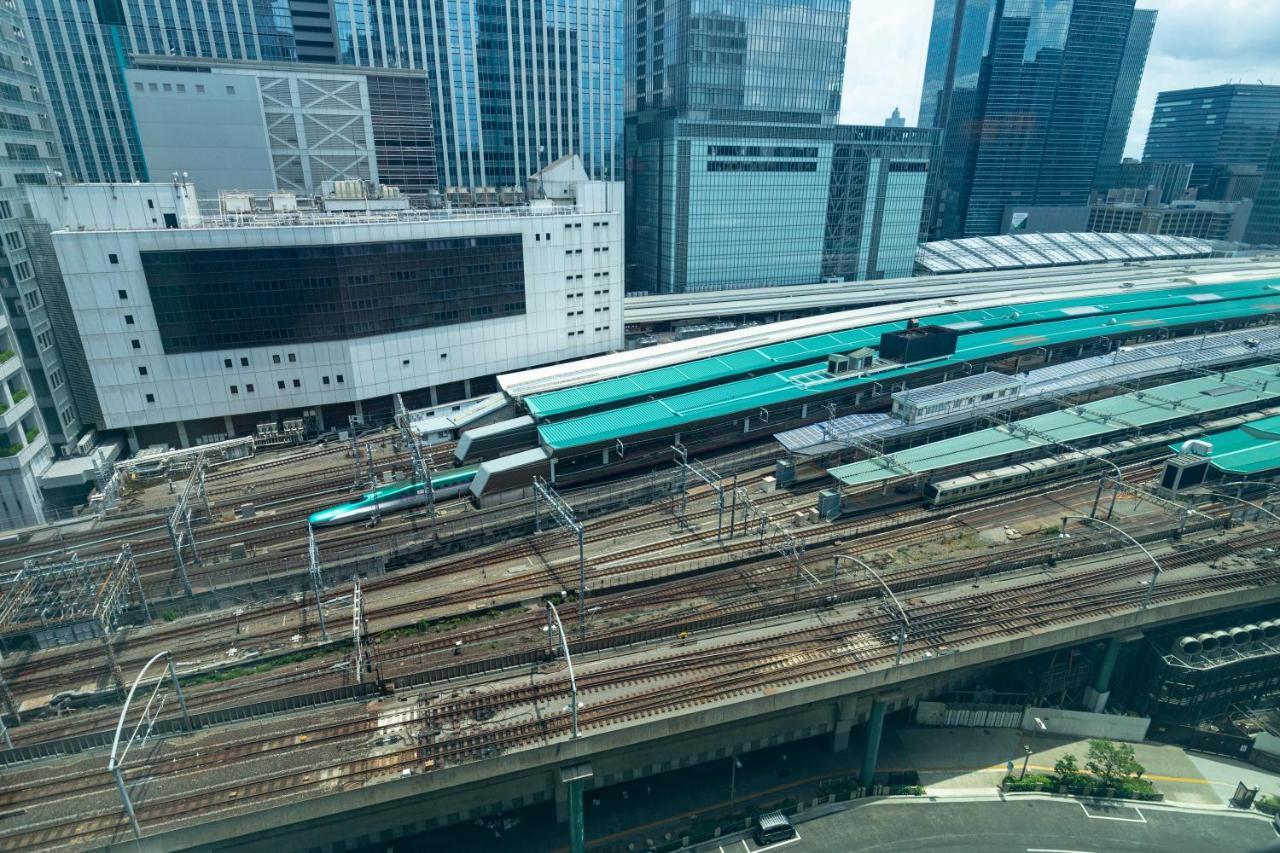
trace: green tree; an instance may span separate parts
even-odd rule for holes
[[[1066,754],[1054,764],[1054,771],[1061,784],[1073,787],[1083,784],[1083,774],[1078,765],[1076,756],[1072,754]]]
[[[1106,787],[1122,787],[1127,781],[1140,779],[1146,769],[1136,761],[1133,747],[1128,744],[1119,744],[1099,739],[1094,739],[1089,742],[1087,769]]]

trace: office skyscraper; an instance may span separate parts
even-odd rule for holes
[[[1124,150],[1157,16],[1156,10],[1135,9],[1123,53],[1119,75],[1103,139],[1093,186],[1104,190],[1114,186],[1124,154]]]
[[[630,88],[627,93],[628,288],[641,291],[662,292],[815,282],[820,274],[832,161],[833,133],[839,101],[849,7],[848,0],[727,0],[713,5],[701,0],[638,0],[628,5],[627,35]]]
[[[1086,205],[1107,131],[1133,15],[1134,0],[938,0],[935,7],[922,94],[921,125],[946,129],[934,230],[941,237],[998,233],[1007,205],[1058,207]]]
[[[1190,183],[1202,196],[1223,194],[1210,192],[1215,180],[1234,170],[1259,172],[1266,161],[1280,124],[1280,86],[1227,84],[1216,86],[1162,92],[1158,95],[1145,146],[1143,160],[1194,162]]]
[[[1274,138],[1269,155],[1264,167],[1264,174],[1256,196],[1253,209],[1245,236],[1245,242],[1275,246],[1280,246],[1280,132]]]
[[[622,0],[572,0],[560,7],[535,0],[512,0],[507,4],[402,3],[397,0],[206,0],[193,4],[120,3],[116,0],[27,0],[31,29],[72,174],[80,180],[144,180],[148,178],[122,68],[133,56],[194,57],[240,61],[329,63],[375,68],[427,70],[440,186],[520,186],[530,173],[568,153],[581,153],[591,176],[607,180],[620,173],[622,122]]]

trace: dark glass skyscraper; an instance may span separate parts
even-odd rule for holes
[[[933,231],[941,237],[998,233],[1006,206],[1084,206],[1087,202],[1108,127],[1133,17],[1134,0],[937,0],[922,92],[921,126],[941,126],[946,134]]]
[[[1103,140],[1094,182],[1095,188],[1106,189],[1115,186],[1124,154],[1124,150],[1157,16],[1156,10],[1135,9],[1123,53],[1120,71]]]
[[[1268,159],[1264,167],[1264,174],[1254,204],[1245,236],[1245,241],[1250,243],[1280,246],[1280,132],[1273,140]]]
[[[635,291],[668,292],[818,281],[821,270],[834,132],[844,60],[849,0],[637,0],[628,4],[627,178],[628,287]]]
[[[1280,86],[1228,84],[1216,86],[1160,92],[1157,99],[1144,150],[1143,160],[1194,162],[1190,184],[1203,192],[1210,187],[1218,170],[1242,167],[1260,169],[1267,159],[1280,124]]]
[[[82,180],[140,181],[148,176],[121,68],[133,57],[160,56],[252,61],[337,63],[372,68],[423,69],[428,72],[437,169],[441,186],[520,186],[531,173],[566,154],[580,153],[592,177],[611,180],[621,176],[623,24],[621,0],[474,2],[405,3],[399,0],[205,0],[196,3],[112,2],[108,0],[28,0],[28,16],[72,176]],[[427,103],[427,99],[399,92],[398,103]]]

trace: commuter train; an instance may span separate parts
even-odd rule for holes
[[[427,505],[428,497],[420,481],[407,481],[386,486],[363,495],[358,500],[324,509],[309,516],[308,523],[314,528],[342,525],[408,508]],[[433,496],[436,501],[461,495],[467,492],[478,468],[473,466],[455,469],[432,476],[431,480]]]
[[[1236,415],[1200,424],[1195,424],[1073,452],[1069,452],[969,474],[932,481],[924,487],[925,501],[932,506],[943,506],[1080,473],[1111,468],[1102,460],[1119,465],[1150,455],[1158,448],[1209,433],[1228,430],[1255,420],[1280,414],[1280,406],[1256,412]]]

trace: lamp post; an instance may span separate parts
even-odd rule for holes
[[[1023,744],[1024,754],[1024,759],[1019,778],[1020,780],[1025,778],[1026,772],[1028,768],[1029,760],[1033,752],[1032,747],[1028,744]]]
[[[582,800],[583,782],[581,778],[573,778],[568,783],[570,842],[571,853],[585,853],[585,825]],[[557,610],[551,601],[547,601],[546,605],[559,637],[561,648],[567,664],[571,693],[571,740],[575,740],[579,737],[578,720],[578,699],[575,676],[565,633]]]
[[[849,555],[837,554],[833,556],[832,585],[833,604],[838,570],[840,560],[847,560],[856,563],[871,575],[881,587],[891,602],[899,617],[900,623],[896,638],[897,645],[894,665],[900,664],[903,652],[906,637],[910,627],[908,615],[898,599],[884,580],[871,566],[859,558]]]
[[[1150,551],[1125,531],[1110,522],[1088,516],[1078,515],[1063,515],[1061,521],[1059,544],[1065,535],[1068,520],[1078,520],[1087,525],[1095,525],[1107,530],[1131,544],[1143,553],[1153,565],[1153,571],[1144,596],[1140,609],[1146,609],[1150,603],[1158,577],[1163,571],[1158,560],[1152,555]],[[1054,559],[1056,563],[1057,548],[1055,548]]]

